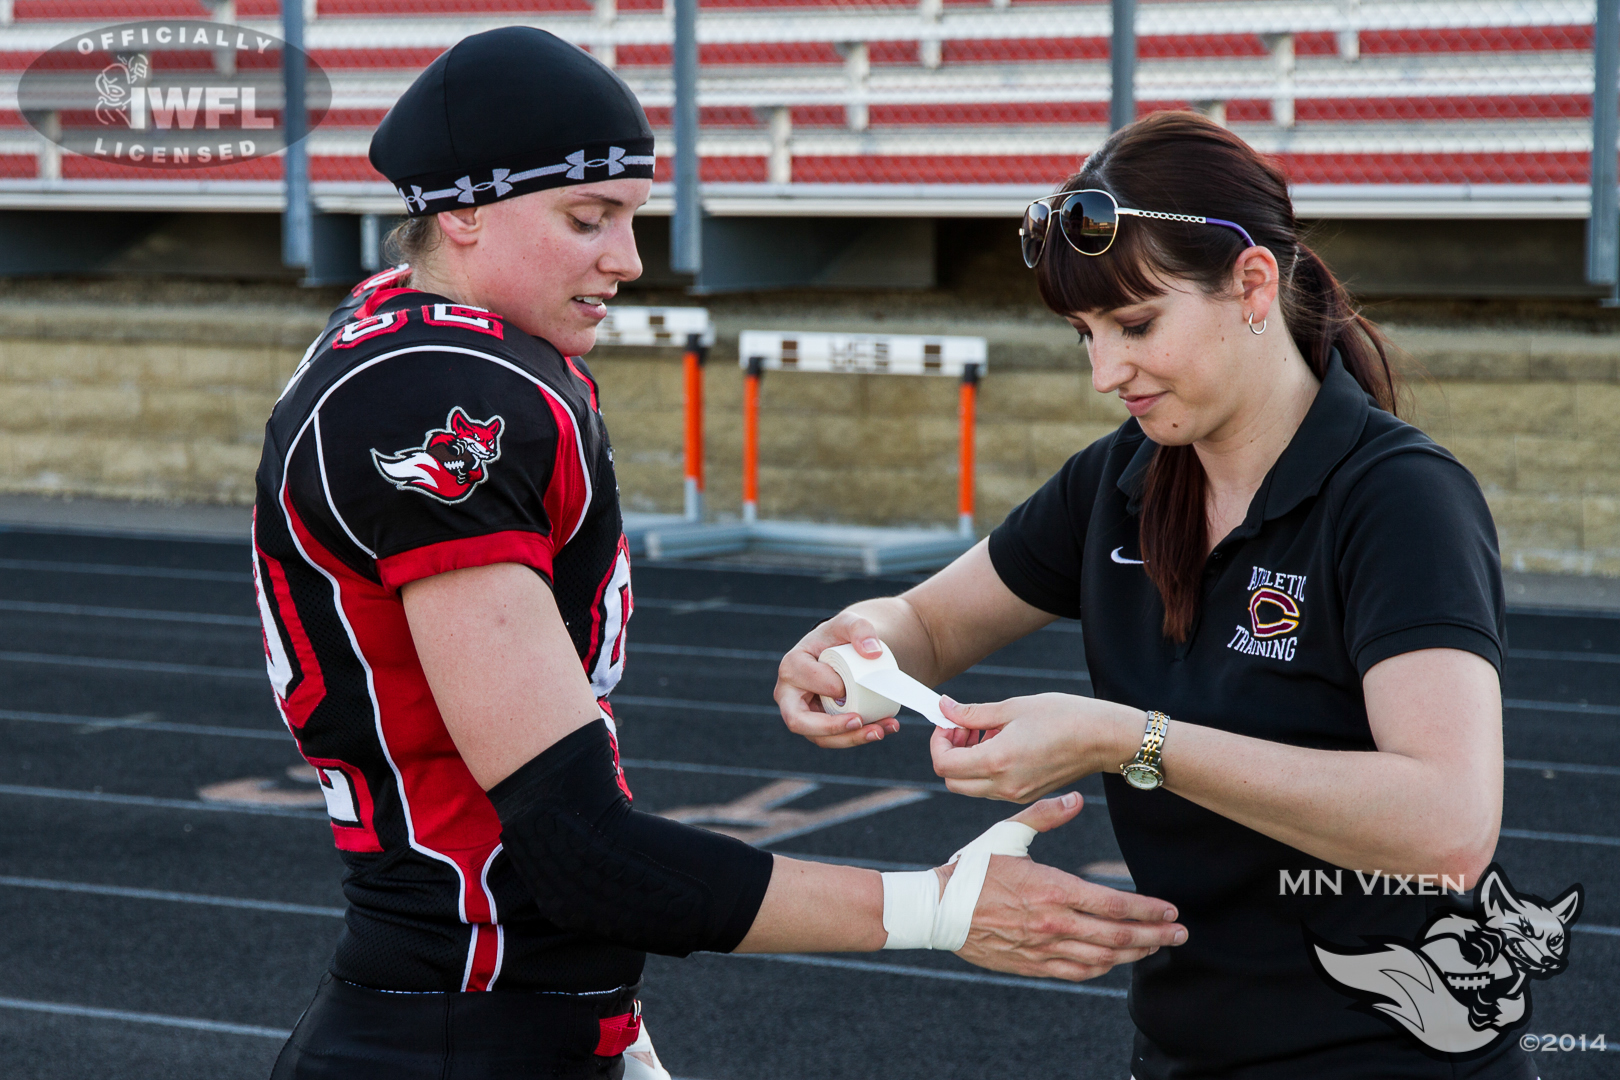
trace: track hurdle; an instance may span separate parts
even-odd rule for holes
[[[957,532],[961,537],[973,538],[976,387],[987,366],[987,342],[979,337],[765,331],[743,331],[739,343],[739,361],[745,372],[743,435],[743,519],[755,523],[758,513],[758,413],[760,384],[767,370],[959,377],[959,468]]]
[[[684,520],[696,522],[703,520],[705,479],[704,473],[703,371],[708,351],[714,344],[715,334],[707,309],[698,307],[649,307],[611,306],[605,319],[598,326],[597,343],[601,345],[683,347],[684,415]]]

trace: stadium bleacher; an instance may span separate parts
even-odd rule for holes
[[[1305,217],[1584,217],[1592,133],[1592,0],[1247,0],[1161,0],[1138,6],[1137,110],[1192,106],[1218,118],[1286,165]],[[707,210],[722,215],[1004,216],[1063,178],[1108,132],[1110,12],[1106,0],[924,0],[907,4],[862,0],[704,0],[699,20],[702,177]],[[659,179],[671,174],[672,16],[661,0],[315,0],[307,5],[306,47],[332,80],[331,108],[308,141],[316,207],[345,214],[398,214],[399,199],[364,159],[370,132],[392,102],[431,58],[466,34],[514,22],[544,27],[604,57],[639,93],[659,134]],[[280,159],[259,159],[220,169],[156,172],[56,151],[22,119],[15,99],[20,72],[42,51],[86,29],[137,18],[211,18],[278,33],[276,0],[0,0],[0,208],[273,210],[280,206]],[[660,184],[651,211],[668,212],[668,188]]]

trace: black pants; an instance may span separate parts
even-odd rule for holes
[[[623,1056],[597,1057],[594,1053],[600,1039],[599,1019],[632,1011],[636,987],[608,995],[573,996],[500,991],[476,993],[389,993],[360,987],[327,974],[278,1058],[271,1075],[277,1080],[621,1080]]]

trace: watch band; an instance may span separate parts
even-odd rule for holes
[[[1161,711],[1149,710],[1142,745],[1133,759],[1121,766],[1121,772],[1128,783],[1140,790],[1152,790],[1162,785],[1164,778],[1162,763],[1162,751],[1170,718]]]

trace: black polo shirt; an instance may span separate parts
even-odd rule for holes
[[[1330,750],[1373,751],[1360,678],[1376,663],[1401,653],[1439,647],[1467,650],[1501,667],[1506,613],[1495,529],[1481,490],[1467,470],[1420,431],[1376,407],[1335,358],[1301,427],[1254,496],[1246,520],[1217,546],[1207,561],[1200,611],[1188,640],[1178,646],[1162,634],[1163,604],[1139,562],[1138,519],[1141,479],[1155,449],[1134,419],[1075,456],[991,535],[989,549],[997,574],[1016,595],[1045,612],[1084,620],[1084,651],[1097,697],[1167,713],[1174,719],[1289,744]],[[1472,1063],[1434,1059],[1392,1021],[1370,1014],[1327,984],[1310,962],[1309,934],[1348,947],[1380,935],[1411,940],[1438,906],[1458,896],[1385,895],[1379,882],[1368,896],[1352,870],[1337,868],[1163,790],[1141,793],[1113,773],[1103,778],[1115,834],[1139,891],[1177,904],[1190,941],[1136,963],[1129,1006],[1139,1031],[1132,1067],[1137,1080],[1236,1075],[1251,1080],[1278,1078],[1519,1076],[1526,1064],[1510,1038]]]

